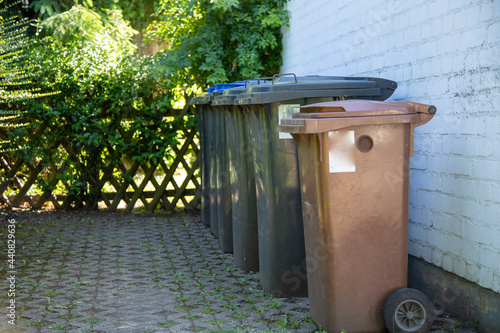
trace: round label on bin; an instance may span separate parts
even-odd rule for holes
[[[356,144],[357,144],[357,148],[362,152],[369,152],[373,147],[373,140],[367,135],[363,135],[359,137]]]

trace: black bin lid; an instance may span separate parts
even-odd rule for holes
[[[275,76],[271,83],[255,85],[248,87],[247,92],[238,96],[234,104],[262,104],[290,100],[303,98],[326,97],[333,97],[347,99],[358,98],[356,99],[384,100],[391,96],[394,91],[397,87],[397,83],[393,81],[379,78],[363,77],[349,77],[312,75],[308,76],[298,77],[293,74],[281,74]]]

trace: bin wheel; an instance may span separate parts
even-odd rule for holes
[[[384,303],[383,312],[385,324],[390,333],[404,333],[408,332],[417,333],[427,333],[430,329],[434,320],[433,305],[427,296],[418,290],[409,288],[404,288],[396,291],[391,294]]]

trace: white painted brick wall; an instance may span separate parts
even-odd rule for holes
[[[290,27],[284,28],[283,72],[293,72],[299,75],[313,74],[381,77],[397,81],[399,86],[391,100],[420,102],[437,105],[438,112],[432,121],[415,131],[415,154],[411,161],[410,196],[410,253],[482,286],[500,293],[500,16],[500,0],[423,0],[419,1],[385,0],[334,1],[330,0],[290,0],[286,7],[292,12]]]

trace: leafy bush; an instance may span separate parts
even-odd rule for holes
[[[11,133],[12,144],[25,146],[18,156],[35,166],[57,171],[57,175],[42,174],[39,182],[45,190],[53,190],[58,186],[57,179],[63,180],[69,194],[78,202],[85,201],[88,208],[96,208],[103,185],[101,181],[103,173],[112,173],[126,179],[132,175],[118,167],[124,161],[152,164],[171,158],[179,144],[181,130],[196,127],[196,118],[167,116],[167,111],[182,97],[186,98],[210,84],[266,76],[278,72],[281,61],[281,26],[289,21],[283,5],[286,0],[225,0],[209,1],[187,0],[122,0],[83,0],[33,0],[30,6],[39,13],[41,34],[46,37],[31,45],[26,53],[31,63],[30,72],[36,73],[28,84],[29,88],[41,87],[61,93],[48,99],[29,100],[18,106],[20,121],[29,126],[14,128]],[[150,37],[168,41],[169,48],[156,57],[134,57],[136,48],[130,38],[136,33],[124,19],[120,6],[137,9],[140,13],[126,13],[141,29],[149,20],[147,12],[156,10],[150,30]]]
[[[48,168],[55,165],[60,171],[60,176],[69,186],[69,195],[85,199],[88,207],[95,208],[99,197],[100,189],[99,180],[104,170],[117,171],[117,162],[123,159],[134,161],[155,163],[169,157],[173,146],[177,145],[179,139],[176,130],[183,127],[193,127],[196,123],[173,118],[168,121],[164,118],[166,109],[170,109],[170,97],[168,93],[168,82],[158,75],[153,58],[133,56],[134,49],[130,43],[130,30],[115,28],[125,24],[120,16],[116,17],[117,26],[101,20],[99,15],[81,6],[75,6],[69,11],[53,16],[42,24],[52,35],[29,49],[29,55],[37,75],[34,80],[38,85],[62,92],[48,100],[33,101],[22,118],[31,125],[15,130],[14,137],[18,144],[26,143],[26,148],[21,155],[24,160],[39,163]],[[80,27],[73,27],[71,22],[84,22],[88,30],[83,34]],[[51,189],[49,180],[40,179],[47,189]],[[118,29],[122,35],[115,34]]]
[[[177,86],[188,88],[194,86],[202,87],[219,82],[232,82],[245,79],[269,76],[278,72],[281,64],[281,27],[288,22],[288,13],[284,8],[285,0],[225,0],[209,1],[187,0],[166,0],[161,2],[156,14],[157,21],[150,26],[151,36],[169,42],[170,47],[164,54],[162,64],[171,70],[171,76]]]
[[[28,100],[40,97],[52,95],[49,93],[43,93],[39,92],[40,89],[32,86],[29,90],[32,74],[30,71],[30,64],[24,52],[24,48],[31,42],[26,34],[29,21],[26,19],[19,20],[17,16],[8,16],[11,12],[13,6],[7,6],[0,10],[0,127],[3,131],[0,134],[0,152],[17,150],[19,147],[12,146],[10,140],[7,140],[7,134],[11,130],[25,125],[18,121]]]

